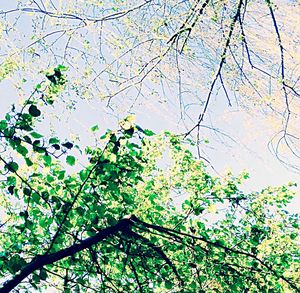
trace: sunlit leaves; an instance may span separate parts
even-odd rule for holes
[[[40,131],[22,129],[7,138],[7,159],[10,153],[16,153],[18,157],[6,161],[2,173],[5,179],[2,184],[5,196],[7,218],[11,219],[3,228],[0,245],[5,254],[0,260],[7,265],[0,267],[1,273],[11,280],[25,264],[38,260],[41,255],[57,253],[75,244],[80,246],[89,237],[94,237],[100,231],[118,224],[120,220],[133,215],[146,224],[137,221],[132,228],[128,228],[52,265],[37,270],[29,276],[32,288],[40,288],[44,285],[51,290],[54,284],[63,285],[60,276],[71,273],[80,291],[85,292],[84,282],[98,292],[109,290],[105,282],[97,282],[96,277],[105,278],[104,270],[110,270],[110,284],[127,292],[138,290],[137,279],[145,292],[202,292],[209,292],[213,290],[241,292],[249,287],[253,292],[279,290],[277,284],[286,290],[290,285],[283,278],[288,273],[292,284],[297,283],[295,272],[299,259],[299,217],[283,212],[292,195],[287,185],[277,188],[267,188],[261,192],[246,194],[240,188],[245,172],[235,178],[231,173],[222,178],[214,177],[207,172],[203,163],[193,156],[188,142],[168,132],[158,135],[137,126],[129,119],[115,131],[108,131],[101,139],[101,144],[86,148],[87,164],[78,154],[72,142],[60,139],[55,136],[48,137]],[[30,114],[21,117],[33,128],[35,121]],[[15,131],[11,116],[4,127],[10,127]],[[99,271],[91,271],[95,266],[99,266]],[[268,281],[264,281],[264,275],[268,275]],[[84,281],[83,275],[90,277]],[[21,263],[17,269],[16,262]]]
[[[18,69],[20,68],[20,64],[18,61],[20,60],[16,60],[16,56],[13,58],[6,58],[2,63],[1,61],[0,70],[0,81],[1,81],[7,78],[11,75]]]

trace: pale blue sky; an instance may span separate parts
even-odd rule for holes
[[[228,108],[224,105],[224,109],[219,106],[217,118],[212,117],[215,126],[221,129],[237,141],[236,143],[227,138],[222,141],[217,136],[213,135],[208,136],[210,143],[204,146],[205,155],[211,162],[215,170],[210,169],[214,175],[216,171],[223,175],[226,170],[231,169],[235,175],[244,170],[250,171],[250,178],[245,185],[245,189],[256,191],[270,185],[275,186],[286,184],[291,181],[295,182],[299,182],[299,175],[286,169],[268,150],[267,145],[272,134],[272,132],[263,131],[261,136],[259,133],[264,122],[264,116],[253,117],[240,110]],[[93,142],[92,133],[86,130],[97,123],[102,131],[108,128],[114,129],[117,125],[117,120],[127,115],[123,113],[113,113],[105,107],[105,103],[98,101],[87,102],[81,100],[72,114],[66,111],[60,112],[63,107],[51,109],[49,113],[57,114],[64,119],[60,121],[54,119],[53,126],[60,135],[67,138],[73,133],[79,136],[83,144],[88,144]],[[178,123],[178,108],[176,104],[172,103],[167,103],[163,104],[154,100],[148,100],[135,108],[135,112],[138,124],[145,128],[152,129],[157,132],[164,130],[179,131],[184,131],[181,123]],[[2,117],[12,104],[18,101],[17,94],[12,86],[10,81],[3,81],[0,85],[1,98],[0,101],[0,113]],[[299,186],[295,190],[299,193],[293,203],[288,209],[293,212],[300,212],[300,205]],[[45,132],[49,128],[48,119],[47,119],[42,127]],[[249,124],[253,125],[249,129]]]
[[[221,174],[230,167],[235,174],[245,170],[249,171],[250,177],[245,187],[249,190],[258,190],[269,185],[279,185],[288,183],[289,181],[300,182],[299,175],[288,170],[269,152],[267,145],[273,134],[271,130],[264,129],[265,121],[263,115],[249,115],[245,111],[235,108],[228,108],[226,99],[223,95],[213,99],[209,107],[215,111],[205,117],[204,125],[210,125],[210,119],[213,125],[226,133],[237,142],[233,143],[231,139],[221,136],[214,135],[213,132],[206,132],[210,143],[204,146],[204,156],[209,159],[217,172]],[[119,101],[120,109],[114,112],[105,107],[105,103],[97,101],[88,102],[81,100],[77,106],[77,110],[71,115],[64,113],[62,122],[57,123],[55,127],[62,136],[68,136],[72,131],[80,136],[82,141],[87,142],[91,139],[88,129],[95,124],[99,124],[102,130],[116,127],[118,119],[125,116],[124,112],[130,111],[130,106],[123,101]],[[182,121],[179,121],[179,104],[176,92],[171,90],[166,93],[168,97],[164,102],[145,96],[138,101],[133,110],[137,117],[137,123],[143,127],[152,129],[157,132],[167,129],[172,131],[181,132],[185,131]],[[4,115],[12,103],[18,100],[17,94],[10,81],[5,80],[0,83],[1,96],[0,101],[0,114]],[[15,8],[17,1],[0,1],[0,10]],[[298,186],[298,197],[289,209],[294,212],[300,212],[300,190]],[[189,111],[190,115],[196,117],[199,111],[199,105],[194,105]],[[192,126],[191,122],[186,119],[187,125]],[[27,44],[28,40],[24,37],[23,41]],[[27,29],[25,24],[22,29],[26,31]],[[47,123],[43,128],[49,128]],[[30,92],[29,85],[26,92]]]

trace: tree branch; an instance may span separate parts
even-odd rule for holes
[[[240,0],[237,7],[236,12],[233,18],[230,26],[228,35],[226,39],[225,45],[222,52],[221,59],[219,64],[215,75],[211,83],[209,91],[202,111],[199,115],[197,124],[185,134],[185,138],[186,137],[192,132],[196,129],[198,130],[197,133],[197,140],[199,143],[199,138],[200,126],[204,119],[210,100],[211,97],[217,81],[220,77],[222,70],[226,60],[227,54],[233,34],[236,23],[237,22],[241,12],[241,8],[243,4],[243,0]],[[199,148],[198,150],[199,155],[200,157]]]
[[[79,243],[54,253],[47,255],[38,256],[30,263],[21,270],[21,272],[12,279],[4,284],[4,286],[0,289],[0,293],[7,293],[14,289],[17,286],[27,277],[35,271],[42,268],[46,265],[52,264],[60,260],[73,255],[100,242],[105,239],[114,235],[119,232],[127,231],[132,224],[132,219],[128,218],[119,221],[116,225],[103,229],[94,236],[88,238]]]
[[[256,260],[257,261],[270,272],[275,275],[278,279],[281,279],[287,283],[290,287],[294,289],[298,292],[300,292],[300,288],[295,284],[288,278],[283,275],[278,273],[272,266],[256,256],[255,254],[229,247],[226,246],[218,242],[207,239],[208,238],[193,235],[183,232],[161,226],[150,224],[147,223],[139,219],[134,216],[132,216],[132,221],[137,223],[144,227],[156,230],[164,234],[167,234],[174,237],[177,237],[177,235],[180,235],[188,237],[192,239],[199,240],[204,242],[215,247],[217,247],[221,248],[225,250],[225,252],[230,252],[237,255],[243,255],[247,257],[249,257]],[[138,226],[136,225],[136,227],[140,227]]]

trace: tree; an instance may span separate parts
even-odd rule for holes
[[[118,1],[75,0],[69,1],[15,0],[2,4],[1,25],[3,29],[0,80],[11,77],[19,91],[21,86],[28,93],[28,87],[22,83],[25,71],[27,82],[36,81],[36,72],[60,63],[70,67],[70,86],[68,92],[72,98],[71,104],[78,99],[104,99],[109,108],[118,113],[137,111],[139,102],[159,101],[169,108],[176,103],[176,119],[181,119],[182,132],[197,136],[199,152],[205,147],[200,143],[207,135],[207,129],[216,129],[215,121],[209,122],[208,113],[214,118],[226,102],[234,108],[243,108],[257,116],[259,112],[268,117],[264,122],[273,128],[274,137],[270,137],[269,148],[281,161],[294,170],[299,170],[299,115],[299,31],[297,22],[300,6],[294,1],[242,1],[218,1],[212,0],[196,1]],[[262,125],[262,132],[267,127]]]
[[[296,292],[300,291],[299,266],[299,216],[287,213],[284,208],[294,195],[289,186],[269,187],[259,192],[246,194],[239,187],[248,176],[245,172],[236,178],[232,173],[222,179],[212,176],[206,171],[203,161],[195,158],[189,149],[194,142],[168,132],[156,135],[151,131],[134,124],[132,115],[122,121],[118,130],[110,130],[98,139],[96,146],[82,150],[72,142],[62,140],[55,136],[49,137],[37,130],[48,108],[55,105],[55,98],[65,87],[64,66],[57,66],[53,72],[47,74],[48,81],[37,85],[33,93],[20,108],[14,105],[0,122],[1,154],[1,189],[2,217],[0,240],[0,273],[2,284],[0,292],[31,292],[35,289],[45,290],[51,288],[61,292],[273,292]]]

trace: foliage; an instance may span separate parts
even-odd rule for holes
[[[201,141],[208,142],[203,129],[216,129],[205,120],[208,113],[216,116],[225,103],[236,108],[240,106],[254,113],[260,111],[270,119],[275,134],[270,146],[281,161],[299,170],[299,84],[299,33],[298,26],[299,5],[291,1],[217,1],[213,0],[175,1],[74,0],[70,1],[14,0],[3,1],[0,13],[1,46],[0,65],[0,82],[11,82],[20,97],[27,97],[39,74],[47,79],[34,86],[35,90],[27,100],[13,106],[0,122],[0,203],[0,266],[1,292],[31,292],[49,289],[66,292],[300,292],[299,216],[286,213],[286,206],[293,197],[292,186],[268,187],[259,192],[245,193],[240,185],[249,176],[245,173],[236,177],[230,173],[224,178],[211,176],[200,158]],[[97,98],[104,101],[113,112],[133,113],[140,101],[145,112],[144,104],[155,101],[167,106],[167,119],[171,119],[169,105],[178,104],[177,114],[185,128],[185,134],[181,136],[166,132],[158,135],[135,124],[132,115],[121,121],[117,130],[108,130],[102,137],[98,136],[96,145],[83,148],[74,141],[65,140],[40,130],[49,109],[59,109],[57,103],[62,101],[71,109],[81,99],[89,100]],[[191,150],[196,144],[200,155],[196,159]],[[97,136],[100,126],[94,125],[90,130]],[[68,66],[69,70],[68,84],[65,75]],[[196,142],[189,138],[196,132]]]
[[[55,136],[48,137],[36,130],[38,123],[42,122],[48,106],[54,107],[58,93],[64,88],[65,78],[59,66],[54,73],[55,82],[47,73],[48,82],[42,83],[20,109],[15,105],[0,123],[1,150],[1,195],[0,273],[2,284],[1,292],[31,292],[35,289],[44,290],[51,288],[61,292],[289,292],[300,291],[299,266],[299,216],[286,213],[285,207],[294,195],[288,186],[266,188],[259,192],[245,194],[239,185],[249,176],[245,173],[237,177],[229,173],[226,178],[213,177],[207,172],[203,162],[195,158],[189,149],[193,142],[168,132],[157,135],[134,124],[132,116],[121,122],[118,130],[108,130],[98,141],[98,145],[82,150],[89,163],[82,163],[81,149],[72,142],[62,140]]]

